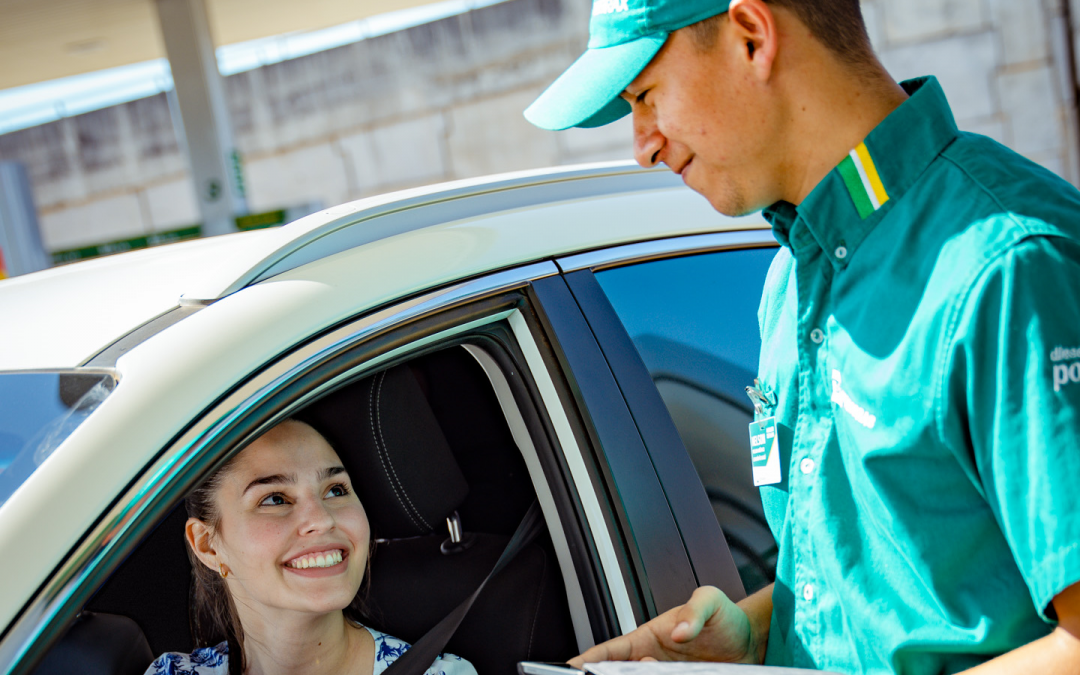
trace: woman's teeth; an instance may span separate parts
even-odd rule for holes
[[[343,550],[332,550],[313,555],[309,555],[294,559],[285,564],[290,567],[297,569],[320,568],[333,566],[343,561]]]

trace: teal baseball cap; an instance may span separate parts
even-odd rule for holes
[[[593,0],[590,35],[587,51],[526,109],[524,115],[529,122],[544,129],[561,130],[573,127],[596,127],[610,123],[630,113],[632,108],[620,95],[657,54],[671,32],[726,11],[730,0]]]

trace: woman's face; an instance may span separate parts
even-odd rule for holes
[[[215,497],[220,516],[218,527],[209,535],[208,546],[228,571],[227,584],[237,604],[260,608],[320,613],[343,609],[351,603],[361,584],[367,563],[370,535],[368,520],[337,454],[317,432],[303,423],[287,422],[271,430],[240,453],[229,467]]]

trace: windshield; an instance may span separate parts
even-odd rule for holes
[[[9,497],[82,422],[93,412],[115,387],[117,381],[111,373],[97,371],[73,371],[50,372],[0,372],[0,505],[6,502]]]

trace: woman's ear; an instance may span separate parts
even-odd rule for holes
[[[218,571],[222,563],[213,545],[212,530],[207,524],[200,520],[192,517],[187,520],[185,528],[185,533],[188,545],[202,563],[212,570]]]

